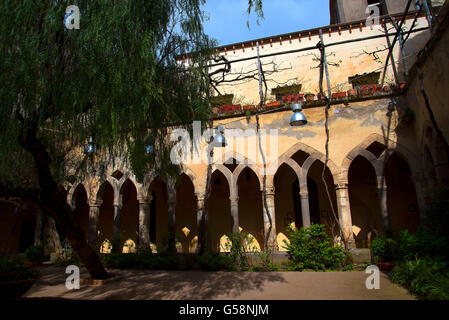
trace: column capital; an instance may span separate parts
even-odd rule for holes
[[[88,204],[89,204],[89,207],[100,207],[102,205],[103,201],[101,200],[90,200]]]
[[[273,186],[266,186],[265,189],[265,194],[268,196],[274,196],[275,194],[275,187]],[[263,190],[262,191],[263,193]]]
[[[231,203],[236,202],[238,202],[239,198],[238,196],[230,196],[229,198],[231,202]]]
[[[303,199],[308,199],[309,197],[309,196],[308,192],[299,192],[300,198]]]
[[[333,186],[335,186],[335,190],[348,189],[348,182],[338,182]]]
[[[196,192],[195,195],[197,199],[197,201],[204,201],[205,199],[205,193],[203,192]]]

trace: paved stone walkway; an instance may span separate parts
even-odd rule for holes
[[[186,299],[190,300],[203,299],[215,299],[228,300],[232,299],[303,300],[316,300],[320,299],[333,300],[364,300],[369,299],[380,300],[414,299],[407,290],[391,282],[386,274],[381,273],[380,290],[369,290],[365,288],[365,281],[368,275],[362,271],[346,272],[282,272],[264,273],[246,272],[242,273],[232,272],[180,272],[122,270],[108,270],[119,276],[118,280],[107,283],[100,286],[88,285],[82,285],[79,290],[68,291],[65,286],[65,280],[67,276],[64,268],[48,266],[39,268],[42,278],[26,293],[25,298],[93,299]],[[88,278],[87,270],[81,269],[81,278]]]

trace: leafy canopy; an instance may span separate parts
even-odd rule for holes
[[[2,157],[0,164],[0,180],[14,185],[26,183],[30,185],[35,184],[31,157],[21,148],[20,137],[34,124],[38,129],[38,137],[45,145],[51,157],[53,175],[62,183],[69,175],[67,168],[77,168],[82,174],[93,159],[81,153],[89,138],[93,138],[100,154],[112,160],[127,152],[133,168],[140,177],[154,163],[154,158],[144,156],[144,145],[151,143],[162,158],[168,154],[166,141],[167,129],[164,125],[171,122],[186,127],[193,117],[202,120],[207,118],[209,111],[207,99],[209,86],[203,70],[209,55],[208,49],[216,44],[204,33],[202,23],[204,18],[200,7],[205,0],[153,0],[113,1],[107,0],[53,1],[6,0],[0,2],[0,75],[1,79],[0,94],[2,116],[0,120],[0,145]],[[80,8],[80,29],[66,29],[63,24],[66,7],[75,3]],[[191,51],[190,64],[179,63],[175,57]],[[168,161],[159,161],[161,168]]]

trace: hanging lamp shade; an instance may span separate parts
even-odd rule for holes
[[[307,119],[305,115],[301,112],[302,110],[302,105],[299,103],[294,103],[292,106],[292,110],[294,113],[292,116],[290,120],[290,125],[293,126],[301,126],[307,124]]]
[[[213,142],[212,142],[214,147],[224,147],[227,145],[226,140],[223,134],[224,133],[224,129],[223,126],[220,125],[215,128],[217,133],[216,134],[214,137]]]
[[[94,143],[93,142],[93,138],[91,137],[89,137],[88,143],[85,148],[84,150],[84,154],[92,154],[96,153],[96,147]]]

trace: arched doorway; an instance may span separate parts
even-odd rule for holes
[[[131,180],[127,179],[123,184],[120,192],[122,199],[122,206],[120,212],[120,234],[121,240],[125,242],[123,250],[125,252],[132,252],[136,250],[137,237],[139,220],[139,214],[137,196],[137,192],[136,188],[134,184]]]
[[[252,239],[248,249],[251,251],[259,251],[264,249],[264,232],[262,195],[260,189],[260,183],[254,171],[247,167],[240,174],[237,181],[239,197],[239,224],[243,231],[249,234]]]
[[[195,252],[196,248],[198,230],[197,232],[196,199],[194,191],[194,186],[190,178],[186,174],[182,174],[176,188],[176,205],[175,210],[176,220],[176,234],[181,243],[183,253]]]
[[[224,251],[220,243],[220,239],[225,235],[232,232],[232,223],[230,203],[230,190],[227,179],[221,171],[215,170],[211,176],[211,192],[207,204],[208,219],[206,236],[209,240],[210,249],[215,252]]]
[[[336,216],[338,217],[335,188],[333,177],[328,167],[327,166],[324,172],[324,176],[326,183],[325,185],[322,179],[322,175],[324,164],[323,162],[316,160],[308,171],[307,180],[309,203],[310,219],[312,223],[325,224],[329,236],[334,237],[339,235],[339,228],[338,223],[335,218],[332,209],[334,210]],[[327,185],[329,195],[326,190],[326,186]],[[332,207],[331,205],[330,200],[332,203]]]
[[[114,200],[114,192],[113,188],[109,182],[105,181],[101,186],[98,193],[97,198],[102,201],[101,205],[99,209],[99,230],[98,241],[102,248],[102,252],[110,252],[113,238],[114,220],[114,208],[113,204]]]
[[[411,179],[411,171],[406,161],[396,152],[388,158],[385,169],[385,178],[387,185],[387,205],[390,223],[393,231],[397,231],[406,229],[412,232],[416,232],[418,226],[420,221],[418,208],[418,204],[414,185]]]
[[[149,192],[152,196],[152,200],[150,206],[150,242],[156,245],[158,251],[161,251],[167,243],[168,239],[168,201],[167,186],[160,177],[156,177],[152,182],[149,188]]]
[[[284,241],[288,236],[288,226],[294,226],[299,229],[303,225],[302,220],[300,196],[299,195],[299,187],[297,175],[289,165],[283,163],[278,169],[274,177],[275,197],[275,206],[277,241],[278,246],[281,251],[285,251],[284,246],[285,246]]]
[[[368,248],[370,240],[382,231],[382,220],[378,194],[377,191],[377,180],[375,170],[369,161],[365,158],[361,156],[357,156],[352,162],[349,168],[348,174],[349,194],[352,222],[356,246],[358,248]]]

